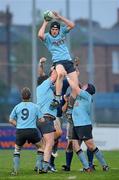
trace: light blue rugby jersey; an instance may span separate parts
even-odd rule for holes
[[[61,26],[59,34],[55,37],[51,36],[49,32],[47,33],[45,33],[45,38],[44,43],[50,52],[51,52],[52,56],[52,61],[55,62],[63,60],[70,60],[71,62],[71,57],[68,49],[66,43],[66,34],[70,31],[67,28],[67,26]]]
[[[74,126],[83,126],[92,124],[91,121],[91,111],[92,97],[87,91],[83,90],[81,90],[79,95],[77,97],[74,104],[72,115],[73,120],[74,124]]]
[[[49,77],[47,80],[45,80],[42,84],[37,87],[37,93],[36,91],[37,99],[37,105],[39,106],[39,110],[43,113],[41,114],[44,114],[48,113],[56,117],[57,111],[56,109],[52,110],[49,108],[52,101],[53,101],[54,97],[54,93],[52,89],[52,83]]]
[[[19,104],[15,106],[10,115],[10,120],[14,119],[14,121],[15,119],[17,123],[16,128],[19,129],[34,128],[36,128],[36,122],[40,117],[41,119],[42,115],[40,111],[39,110],[37,105],[31,102],[23,102],[19,103]]]

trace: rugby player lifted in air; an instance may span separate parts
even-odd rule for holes
[[[71,21],[62,16],[58,13],[54,11],[53,14],[55,18],[56,19],[63,22],[66,25],[62,26],[58,21],[55,21],[51,22],[49,32],[45,33],[46,28],[49,22],[50,21],[48,21],[44,19],[44,21],[41,27],[38,32],[38,36],[43,42],[46,46],[50,52],[52,56],[53,65],[55,66],[58,76],[57,75],[56,88],[56,94],[55,98],[51,103],[51,108],[57,108],[59,105],[61,98],[61,94],[62,90],[63,80],[65,75],[65,71],[66,71],[69,77],[78,85],[78,79],[77,74],[74,67],[69,51],[66,44],[66,34],[69,33],[70,30],[74,28],[75,24]]]

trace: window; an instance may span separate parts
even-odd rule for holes
[[[115,84],[114,87],[114,92],[119,92],[119,84]]]
[[[117,74],[119,74],[119,52],[118,51],[114,51],[113,53],[112,51],[112,73]]]

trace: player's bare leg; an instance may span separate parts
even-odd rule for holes
[[[55,85],[56,89],[55,98],[51,104],[51,108],[57,108],[59,106],[61,98],[62,91],[63,81],[65,73],[65,69],[64,69],[63,65],[60,64],[56,66],[57,75],[57,79]]]

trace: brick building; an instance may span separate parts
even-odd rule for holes
[[[118,10],[117,23],[113,24],[115,25],[109,29],[105,29],[100,27],[100,25],[96,22],[92,22],[92,27],[93,25],[92,32],[93,43],[94,63],[94,79],[98,92],[119,92],[119,8]],[[79,74],[81,75],[80,79],[83,83],[88,81],[88,74],[87,70],[88,62],[88,46],[89,42],[88,33],[89,35],[88,28],[88,20],[84,20],[82,19],[80,20],[76,20],[76,24],[77,30],[72,31],[71,35],[76,43],[76,44],[73,49],[73,45],[72,47],[74,55],[79,56],[81,60],[80,63],[79,68],[81,73]]]

